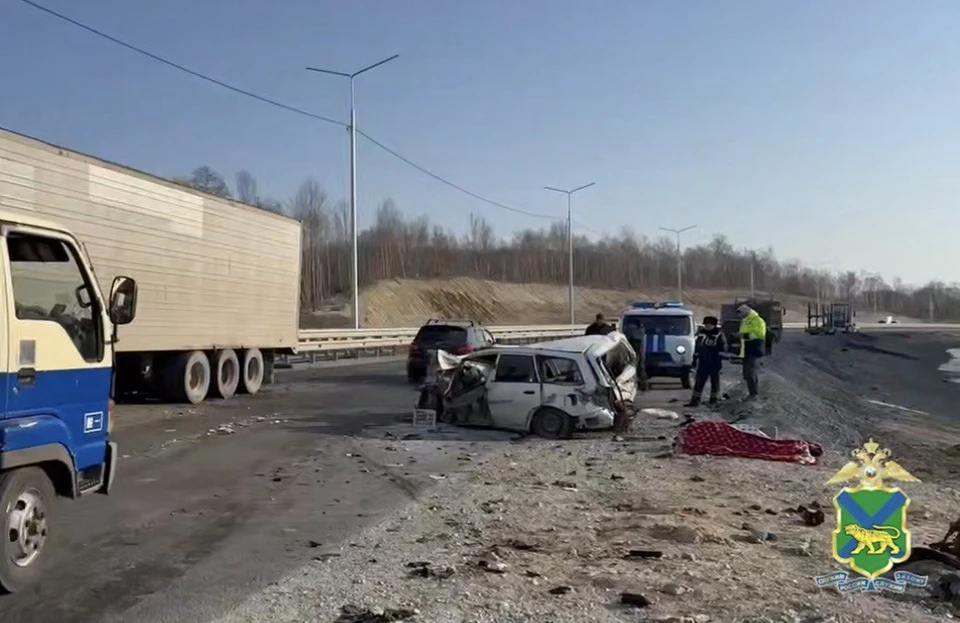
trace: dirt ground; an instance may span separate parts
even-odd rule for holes
[[[395,327],[418,326],[431,317],[471,318],[487,324],[498,325],[523,324],[560,324],[569,322],[566,287],[552,284],[513,284],[465,278],[430,281],[406,280],[383,281],[365,289],[361,294],[361,306],[365,327]],[[577,287],[575,293],[577,322],[587,324],[599,310],[614,318],[627,304],[640,300],[672,300],[676,298],[676,289],[655,289],[624,291]],[[720,305],[749,295],[748,291],[689,290],[684,292],[684,298],[694,309],[698,316],[719,313]],[[351,306],[346,300],[302,316],[301,327],[306,328],[337,327],[349,325]],[[788,319],[805,322],[807,298],[787,296],[782,299],[788,311]]]
[[[678,420],[641,414],[624,442],[607,435],[585,435],[563,442],[523,439],[503,443],[497,450],[482,456],[465,444],[458,448],[465,468],[456,474],[438,475],[439,487],[397,515],[333,551],[320,551],[314,563],[255,597],[223,621],[350,621],[509,622],[660,621],[915,622],[955,618],[960,613],[952,603],[934,597],[931,588],[910,588],[905,595],[843,593],[816,586],[813,577],[841,570],[830,554],[834,516],[829,503],[838,488],[824,484],[848,459],[850,450],[872,437],[893,451],[893,458],[922,481],[902,485],[912,499],[909,518],[915,547],[941,539],[948,524],[960,515],[960,488],[954,480],[960,468],[960,430],[954,421],[960,388],[937,370],[948,359],[947,350],[960,346],[960,335],[813,336],[792,334],[764,364],[761,400],[745,406],[736,385],[718,410],[675,408]],[[687,413],[698,419],[723,419],[756,426],[779,437],[802,438],[824,445],[821,463],[812,466],[747,459],[684,456],[672,453],[672,441]],[[816,502],[828,509],[826,522],[815,527],[803,523],[795,508]],[[947,569],[934,565],[916,569],[935,583]],[[640,595],[632,606],[621,604],[623,592]],[[728,369],[727,382],[736,381],[734,368]],[[394,442],[370,438],[371,446]],[[652,391],[645,404],[659,400]]]

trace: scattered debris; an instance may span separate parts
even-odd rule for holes
[[[796,508],[804,523],[809,526],[818,526],[824,523],[825,519],[825,514],[818,502],[814,502],[807,506],[802,505]]]
[[[648,550],[634,549],[629,551],[625,556],[624,554],[624,559],[628,560],[645,559],[659,559],[663,557],[663,552],[658,550]]]
[[[560,480],[556,480],[553,484],[554,486],[559,487],[565,490],[572,491],[577,491],[577,484],[573,482]]]
[[[657,408],[645,408],[640,411],[645,414],[650,415],[662,419],[675,420],[680,418],[679,414],[673,411]]]
[[[569,586],[562,585],[553,588],[548,591],[549,594],[554,595],[564,595],[569,594],[573,589]]]
[[[431,562],[421,561],[407,563],[406,567],[410,569],[409,574],[412,577],[432,578],[440,580],[447,579],[453,576],[456,572],[455,568],[450,566],[434,567]]]
[[[506,573],[507,565],[501,562],[493,560],[481,559],[483,560],[478,561],[477,566],[488,572],[498,574]]]
[[[379,608],[373,609],[362,608],[354,605],[343,605],[339,616],[334,623],[391,623],[412,618],[418,614],[417,610],[401,609],[383,609]]]
[[[641,594],[628,592],[622,592],[620,600],[621,604],[638,608],[645,608],[653,604],[651,601]]]

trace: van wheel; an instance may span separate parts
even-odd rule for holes
[[[239,390],[244,393],[250,394],[254,394],[258,393],[264,381],[265,367],[262,352],[256,348],[253,348],[243,351]]]
[[[209,391],[211,383],[211,364],[205,352],[201,351],[189,351],[176,356],[163,367],[163,384],[167,397],[176,402],[188,402],[192,404],[198,404],[205,399]]]
[[[214,360],[213,367],[214,372],[213,379],[213,388],[216,395],[225,399],[232,397],[236,393],[240,380],[240,364],[239,359],[235,351],[231,349],[225,349],[214,354],[213,359]]]
[[[682,373],[680,378],[682,387],[684,389],[690,389],[691,387],[690,371],[686,371]]]
[[[40,579],[45,558],[43,554],[50,542],[51,528],[55,528],[56,495],[52,483],[41,468],[30,467],[3,473],[0,477],[0,508],[4,529],[2,543],[0,547],[0,587],[5,593],[17,592]]]
[[[568,439],[572,433],[572,420],[565,412],[552,408],[542,408],[535,414],[531,423],[531,431],[538,436],[549,439]]]

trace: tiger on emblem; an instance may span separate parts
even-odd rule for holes
[[[879,554],[889,550],[890,555],[897,555],[902,550],[893,540],[900,537],[902,533],[898,528],[891,526],[873,526],[874,529],[867,529],[855,524],[849,524],[844,529],[844,533],[851,537],[858,542],[858,546],[852,551],[851,555],[859,554],[866,548],[868,554]]]

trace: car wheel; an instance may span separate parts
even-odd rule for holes
[[[549,439],[566,439],[571,436],[573,427],[571,418],[565,412],[552,408],[542,408],[535,414],[531,423],[531,431],[538,436]]]

